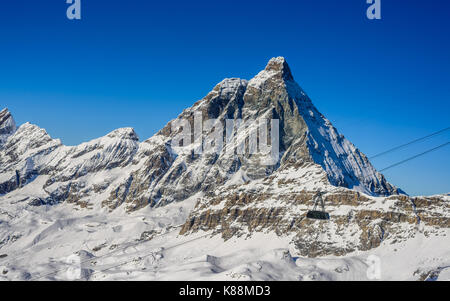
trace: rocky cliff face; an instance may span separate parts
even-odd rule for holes
[[[198,232],[204,232],[219,235],[226,240],[236,237],[248,238],[257,233],[276,233],[280,236],[289,237],[293,245],[302,256],[312,257],[330,255],[343,255],[356,251],[364,251],[378,247],[383,241],[393,244],[403,242],[414,237],[419,233],[423,233],[427,236],[445,236],[446,231],[450,226],[450,196],[419,197],[411,198],[405,195],[393,195],[389,197],[374,197],[352,190],[328,186],[325,182],[313,182],[310,189],[301,189],[301,175],[291,169],[277,172],[264,180],[221,189],[213,193],[203,196],[182,228],[180,234],[186,235]],[[313,208],[317,188],[327,192],[324,197],[326,211],[330,214],[330,220],[314,220],[306,217],[306,213]],[[319,172],[312,169],[310,173]]]
[[[249,82],[239,79],[227,79],[218,84],[207,96],[185,111],[153,137],[143,143],[157,151],[145,157],[144,168],[134,171],[104,203],[112,209],[123,203],[128,203],[131,210],[148,205],[157,206],[186,199],[198,191],[213,191],[224,185],[242,183],[267,177],[278,169],[293,165],[299,168],[303,164],[309,163],[317,165],[326,173],[327,182],[333,185],[346,187],[373,195],[390,195],[399,191],[387,182],[384,177],[373,168],[366,156],[341,135],[337,131],[323,115],[319,113],[307,96],[294,80],[290,70],[284,58],[275,58],[270,61],[265,69]],[[279,119],[280,133],[279,157],[276,163],[271,165],[261,165],[258,155],[241,155],[224,151],[213,154],[195,154],[193,150],[185,154],[171,148],[171,141],[180,131],[172,131],[172,124],[182,119],[188,120],[193,130],[196,111],[200,113],[204,120],[213,119],[225,129],[226,119],[258,124],[263,120]],[[247,138],[235,130],[232,135],[239,142]],[[250,127],[247,130],[247,137],[258,130]],[[232,142],[224,144],[225,150]],[[227,137],[224,129],[223,136]]]
[[[16,125],[14,120],[11,114],[8,109],[4,108],[1,112],[0,110],[0,144],[4,143],[4,142],[7,138],[9,136],[14,133],[16,129]]]
[[[424,208],[445,208],[444,212],[448,212],[448,198],[409,199],[373,168],[367,157],[335,129],[332,125],[314,106],[309,98],[296,82],[284,58],[278,57],[270,60],[265,69],[249,81],[233,78],[224,80],[202,99],[184,111],[154,136],[141,142],[132,128],[118,129],[103,137],[77,146],[68,147],[53,139],[43,129],[27,123],[17,128],[10,113],[6,110],[0,111],[0,203],[12,192],[19,193],[29,206],[37,206],[45,204],[74,203],[83,208],[105,208],[111,211],[121,208],[129,212],[148,206],[159,207],[174,202],[181,202],[201,192],[203,196],[181,230],[182,235],[204,230],[222,235],[225,239],[260,232],[274,231],[280,235],[292,235],[292,242],[305,254],[312,256],[327,254],[343,254],[353,251],[373,248],[386,238],[405,239],[414,233],[421,221],[435,228],[448,227],[448,218],[440,213],[432,213]],[[276,160],[269,164],[261,164],[264,157],[260,153],[238,152],[234,148],[239,144],[247,145],[253,134],[259,142],[263,137],[257,125],[270,119],[279,120],[279,142]],[[305,213],[312,205],[312,199],[318,190],[326,192],[326,207],[332,217],[330,221],[312,221],[305,218]],[[202,117],[202,135],[191,134],[193,143],[183,148],[173,143],[183,129],[173,126],[185,120],[194,130],[198,116]],[[210,134],[215,131],[223,135],[223,150],[215,152],[198,152],[199,147],[210,143]],[[235,127],[227,133],[227,120],[240,121],[248,126]],[[268,127],[267,138],[273,138],[275,128]]]

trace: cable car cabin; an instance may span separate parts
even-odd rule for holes
[[[308,211],[306,217],[311,219],[322,220],[329,220],[330,218],[329,213],[325,212],[325,208],[324,201],[322,197],[323,193],[325,192],[318,191],[315,197],[314,205],[313,209]],[[319,204],[320,203],[322,209],[321,211],[317,211],[316,209]]]
[[[306,217],[311,219],[322,220],[329,220],[330,218],[329,213],[323,211],[319,211],[312,210],[308,211]]]

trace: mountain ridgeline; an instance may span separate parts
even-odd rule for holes
[[[152,137],[141,142],[132,128],[118,129],[105,136],[77,146],[65,146],[37,126],[27,123],[17,128],[10,112],[6,109],[0,112],[0,200],[11,193],[19,191],[23,194],[23,201],[32,206],[65,204],[73,204],[86,210],[98,208],[131,212],[148,206],[159,207],[198,196],[197,204],[179,233],[186,235],[199,231],[209,231],[226,239],[235,236],[250,235],[254,232],[273,231],[280,235],[292,235],[294,244],[306,255],[343,254],[359,249],[371,249],[392,235],[400,240],[413,234],[419,222],[428,220],[431,228],[437,225],[449,227],[449,220],[420,213],[421,205],[431,208],[441,206],[442,199],[411,199],[390,183],[372,166],[367,157],[350,142],[317,110],[307,95],[296,82],[285,59],[280,57],[271,59],[265,68],[249,81],[235,78],[223,80],[205,97],[183,112]],[[274,165],[260,165],[258,155],[240,154],[232,152],[205,153],[181,152],[172,146],[172,142],[179,133],[172,125],[179,120],[187,120],[193,126],[195,113],[200,111],[204,120],[212,119],[223,124],[229,119],[256,122],[274,119],[279,120],[279,157]],[[325,192],[325,201],[332,216],[331,221],[312,221],[305,218],[306,211],[313,205],[312,200],[318,190]],[[330,243],[319,237],[311,238],[313,233],[333,236]],[[234,131],[235,139],[245,140],[246,136]],[[254,128],[249,127],[246,134],[250,135]],[[33,191],[25,189],[33,183]]]
[[[226,79],[217,85],[207,96],[177,117],[193,120],[194,112],[200,111],[205,119],[220,119],[223,124],[226,119],[241,119],[245,121],[257,121],[263,119],[280,119],[280,162],[274,166],[259,166],[244,156],[220,154],[209,159],[207,155],[194,157],[178,155],[169,146],[176,133],[172,133],[171,122],[152,138],[140,143],[133,129],[119,129],[101,138],[73,147],[66,147],[57,140],[52,140],[43,129],[27,123],[16,129],[14,121],[9,111],[5,109],[0,114],[1,164],[2,180],[0,184],[2,195],[24,185],[36,176],[44,176],[48,178],[43,187],[48,194],[42,201],[47,204],[69,200],[81,199],[91,191],[103,192],[110,189],[115,180],[122,183],[111,191],[104,204],[114,208],[125,202],[133,209],[148,205],[154,206],[182,200],[199,191],[206,191],[227,183],[237,172],[250,180],[268,176],[278,169],[290,164],[318,164],[325,171],[330,184],[358,190],[371,195],[389,195],[397,193],[397,189],[388,183],[382,175],[375,170],[364,154],[337,132],[330,122],[316,109],[309,98],[296,83],[284,58],[273,58],[266,68],[250,81],[238,79]],[[96,185],[88,178],[118,167],[122,172],[115,173],[117,177]]]

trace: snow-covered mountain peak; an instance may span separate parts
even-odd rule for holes
[[[254,78],[250,80],[248,86],[253,88],[260,89],[276,88],[282,86],[288,88],[294,92],[293,94],[298,94],[302,91],[300,87],[294,82],[294,78],[292,74],[291,70],[285,58],[283,57],[277,57],[271,59],[266,66],[265,69],[258,73]]]
[[[62,142],[58,139],[52,139],[45,129],[41,128],[38,126],[28,122],[18,127],[16,131],[10,137],[7,144],[5,144],[5,147],[14,147],[16,150],[21,149],[25,150],[33,148],[39,148],[45,145],[60,146]]]
[[[108,134],[107,137],[112,138],[129,139],[135,141],[139,141],[139,138],[137,134],[133,128],[128,127],[126,128],[120,128],[113,131]]]
[[[327,175],[329,182],[333,185],[355,189],[370,195],[388,195],[399,192],[396,188],[389,184],[383,176],[375,170],[365,155],[361,153],[358,149],[334,128],[331,122],[324,117],[317,109],[304,91],[294,80],[290,69],[284,57],[278,57],[270,60],[265,69],[257,74],[254,78],[249,81],[244,97],[244,109],[255,112],[261,117],[268,112],[271,118],[279,119],[280,125],[280,150],[285,153],[281,161],[282,166],[287,162],[313,162],[320,165]]]
[[[277,57],[270,59],[265,69],[266,72],[270,72],[281,73],[283,77],[284,80],[292,80],[294,79],[292,73],[288,64],[285,58],[283,57]]]

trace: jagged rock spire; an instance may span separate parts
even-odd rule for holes
[[[16,125],[14,119],[11,114],[7,108],[4,108],[4,109],[0,111],[0,142],[1,140],[1,136],[5,136],[13,134],[16,130]]]
[[[294,79],[289,66],[285,58],[283,57],[276,57],[271,59],[270,59],[266,67],[265,66],[265,71],[271,72],[281,72],[283,80],[294,80]]]

